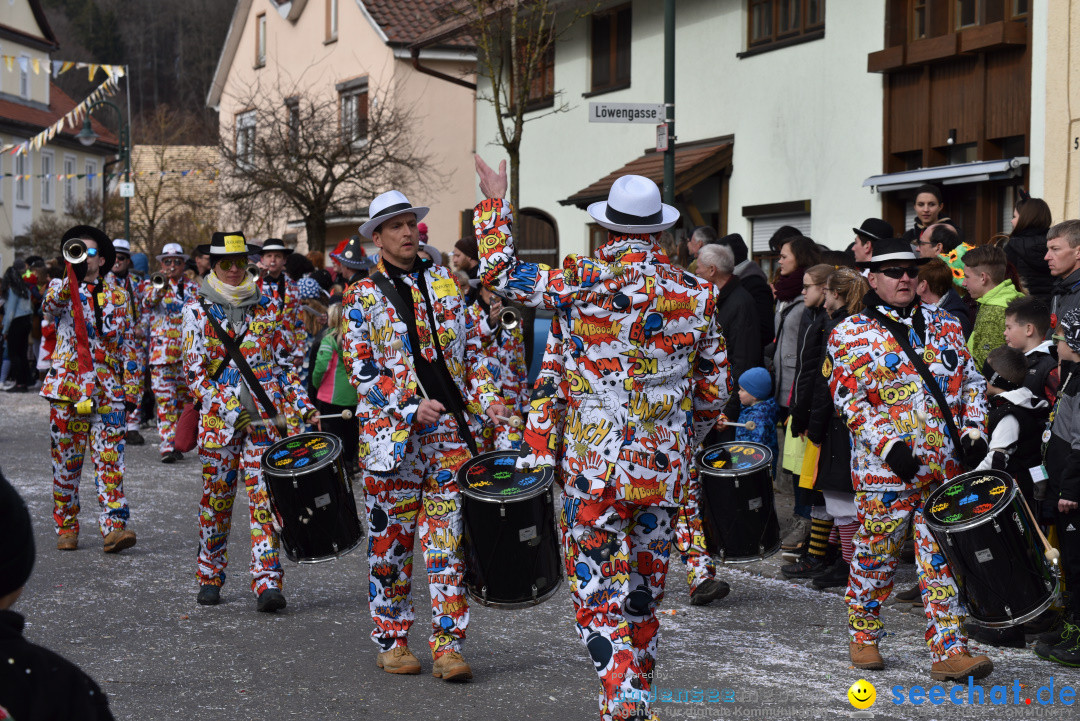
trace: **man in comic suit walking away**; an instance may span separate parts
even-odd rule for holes
[[[99,525],[106,553],[116,553],[136,544],[135,532],[127,527],[129,510],[123,487],[126,416],[140,396],[138,381],[133,372],[135,361],[128,296],[121,288],[104,280],[116,259],[112,243],[106,234],[92,226],[75,226],[66,232],[61,241],[70,249],[69,241],[78,241],[86,248],[82,262],[66,263],[66,277],[51,280],[42,301],[42,312],[56,318],[56,345],[50,369],[43,382],[40,395],[49,400],[52,447],[54,515],[58,550],[75,550],[78,545],[79,485],[85,458],[89,452],[100,506]]]
[[[655,238],[678,221],[679,211],[662,203],[658,187],[648,178],[630,175],[615,180],[607,200],[588,207],[590,216],[610,233],[594,258],[567,256],[561,269],[517,261],[511,229],[512,209],[504,198],[507,186],[504,162],[497,174],[478,157],[476,163],[484,199],[474,212],[483,283],[494,292],[527,305],[555,310],[562,336],[561,348],[547,347],[561,358],[562,379],[544,378],[530,405],[520,465],[550,463],[555,454],[565,494],[560,519],[568,579],[576,612],[576,628],[593,661],[602,686],[599,696],[601,718],[648,718],[659,623],[655,612],[662,599],[676,517],[686,495],[685,481],[694,452],[716,420],[729,397],[728,367],[723,339],[714,317],[715,294],[711,285],[666,263]],[[554,417],[554,407],[544,393],[565,399],[565,417]]]
[[[317,425],[318,414],[299,381],[291,361],[292,349],[275,303],[261,292],[247,271],[249,248],[241,232],[213,234],[209,254],[212,268],[196,294],[190,295],[183,311],[183,362],[186,372],[186,385],[192,390],[199,413],[198,451],[202,462],[203,493],[200,505],[197,577],[200,587],[196,602],[203,605],[218,605],[227,563],[227,544],[237,484],[242,480],[247,490],[251,545],[251,587],[257,599],[256,610],[273,613],[287,606],[282,590],[283,574],[279,558],[279,541],[273,525],[267,489],[261,468],[261,456],[283,434],[285,411]]]
[[[926,641],[934,660],[930,672],[935,681],[986,677],[994,664],[985,656],[970,657],[961,625],[961,609],[956,583],[924,521],[923,503],[937,485],[977,465],[985,454],[987,442],[970,431],[984,432],[986,386],[967,350],[960,324],[949,314],[920,302],[915,292],[920,260],[903,240],[889,239],[874,243],[873,261],[859,264],[869,269],[865,310],[841,322],[829,336],[823,373],[829,380],[834,402],[853,434],[852,471],[858,521],[847,591],[851,662],[856,668],[878,670],[885,667],[877,646],[884,633],[879,610],[891,591],[899,554],[909,523],[914,525],[919,585],[927,619]],[[947,408],[942,408],[920,374],[919,363],[938,385]],[[949,413],[961,439],[958,448],[943,413]],[[912,353],[903,349],[905,340]]]
[[[369,528],[369,606],[375,625],[372,636],[379,649],[377,666],[392,674],[418,674],[421,666],[406,644],[414,614],[411,591],[414,532],[419,522],[432,605],[432,632],[429,640],[435,676],[451,682],[471,679],[472,671],[460,652],[470,617],[463,583],[464,563],[460,545],[463,527],[456,472],[476,451],[481,426],[477,418],[485,409],[492,423],[508,414],[481,354],[479,332],[448,269],[418,257],[417,225],[429,208],[413,206],[401,192],[391,190],[371,201],[370,218],[359,230],[379,248],[380,259],[369,277],[354,282],[344,294],[342,329],[345,360],[358,395],[357,415],[361,437],[359,461],[363,470]]]

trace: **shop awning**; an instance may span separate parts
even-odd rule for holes
[[[869,187],[878,192],[891,192],[912,189],[927,183],[942,185],[949,185],[1002,180],[1020,176],[1022,167],[1029,164],[1029,157],[1015,157],[1010,159],[984,161],[933,167],[873,176],[863,181],[863,187]]]
[[[675,147],[675,195],[680,194],[731,165],[733,140],[729,137],[722,140],[704,145],[689,144]],[[591,203],[605,200],[614,181],[623,175],[632,174],[648,177],[662,187],[664,172],[664,153],[650,151],[559,202],[563,205],[573,205],[583,209]]]

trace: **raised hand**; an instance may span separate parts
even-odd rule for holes
[[[489,199],[500,199],[506,196],[508,185],[505,160],[500,161],[498,172],[494,171],[477,153],[474,157],[481,192]]]

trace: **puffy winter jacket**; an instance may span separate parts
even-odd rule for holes
[[[1045,258],[1047,252],[1046,229],[1029,229],[1012,235],[1004,247],[1007,259],[1015,265],[1027,291],[1032,295],[1049,302],[1054,281]]]

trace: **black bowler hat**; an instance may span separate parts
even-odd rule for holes
[[[273,251],[281,252],[287,255],[295,251],[291,248],[286,247],[283,240],[275,238],[270,238],[265,240],[262,246],[261,252],[265,254],[266,252]]]
[[[96,227],[88,225],[79,225],[71,228],[62,235],[61,245],[69,239],[92,240],[96,242],[98,253],[102,256],[103,262],[99,272],[102,277],[111,270],[115,261],[115,251],[112,241],[103,231]]]
[[[211,257],[229,255],[247,255],[254,251],[247,243],[245,237],[241,231],[232,231],[230,232],[216,232],[212,235],[212,239],[209,248],[209,254]]]
[[[873,243],[893,238],[895,234],[893,228],[890,223],[878,218],[869,218],[864,220],[860,227],[852,229],[856,234]],[[877,253],[875,245],[875,255]]]
[[[883,263],[903,261],[921,265],[932,259],[917,256],[908,242],[901,238],[887,238],[873,241],[873,255],[870,261],[855,263],[860,268],[868,268],[875,273]]]

